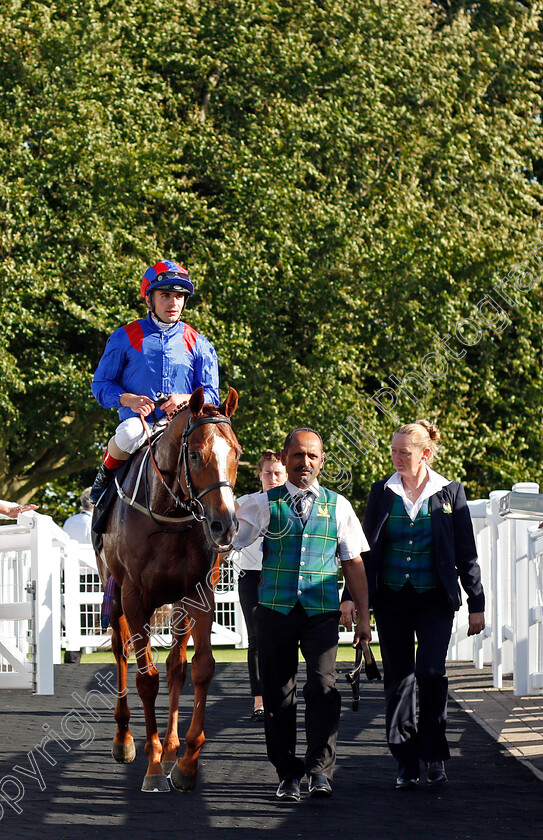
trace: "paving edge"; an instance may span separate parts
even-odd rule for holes
[[[449,694],[456,703],[467,713],[492,737],[496,740],[496,731],[482,718],[479,715],[455,690],[449,688]],[[516,749],[507,740],[497,741],[499,747],[504,749],[513,757],[528,768],[539,780],[543,781],[543,771],[539,770],[530,760],[516,754]]]

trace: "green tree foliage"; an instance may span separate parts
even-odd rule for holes
[[[541,285],[515,293],[513,305],[499,298],[507,324],[472,323],[483,298],[541,242],[541,78],[541,2],[426,2],[409,0],[233,0],[175,3],[171,0],[11,0],[0,8],[0,229],[1,277],[0,496],[39,500],[53,511],[59,497],[89,483],[117,417],[95,405],[88,386],[109,332],[144,312],[137,291],[144,268],[163,256],[177,259],[189,267],[198,289],[186,319],[213,341],[221,359],[222,390],[233,384],[242,396],[235,426],[250,464],[267,445],[278,446],[293,425],[315,425],[333,454],[328,470],[331,487],[353,480],[346,492],[361,506],[371,482],[389,470],[388,442],[394,426],[425,415],[439,422],[445,438],[441,471],[466,481],[473,495],[539,475],[541,459]],[[426,357],[440,349],[434,336],[452,335],[446,366]],[[397,402],[388,415],[369,400],[384,387]],[[240,490],[257,489],[247,467],[240,474]]]

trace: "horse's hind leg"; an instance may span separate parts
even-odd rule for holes
[[[129,729],[130,711],[127,700],[127,648],[130,638],[130,632],[124,615],[119,616],[116,608],[111,621],[113,631],[112,638],[112,648],[117,664],[117,702],[114,715],[117,725],[117,730],[113,742],[112,755],[119,763],[129,763],[133,761],[136,755],[135,743]]]
[[[167,731],[163,742],[162,765],[164,773],[168,775],[175,765],[180,744],[178,731],[179,715],[179,698],[186,680],[187,670],[187,643],[190,636],[190,622],[182,603],[177,603],[174,607],[171,618],[172,632],[172,646],[166,662],[167,678],[169,693],[169,713]]]
[[[211,593],[209,609],[190,609],[191,624],[190,629],[194,642],[195,650],[191,665],[191,675],[194,688],[194,704],[191,724],[185,737],[186,749],[182,758],[178,759],[170,774],[170,778],[174,788],[187,793],[195,789],[197,780],[199,752],[205,741],[204,728],[205,711],[208,689],[215,670],[215,661],[213,657],[210,639],[214,612],[214,599]]]

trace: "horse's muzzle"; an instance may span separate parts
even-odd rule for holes
[[[234,515],[223,518],[212,519],[211,522],[207,522],[208,536],[214,548],[221,553],[230,551],[232,547],[232,541],[237,529],[237,521]]]

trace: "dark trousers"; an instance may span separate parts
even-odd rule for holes
[[[268,757],[277,770],[279,778],[302,778],[304,774],[321,773],[331,779],[335,764],[336,745],[341,702],[340,695],[335,687],[339,610],[309,617],[299,603],[286,615],[259,605],[257,609],[257,625],[259,660],[265,712],[265,731]],[[303,689],[305,701],[305,726],[307,746],[304,761],[296,756],[296,678],[298,666],[298,646],[307,665],[307,680]]]
[[[238,582],[238,587],[240,602],[247,629],[248,639],[248,648],[247,659],[251,692],[252,696],[262,696],[262,691],[260,681],[258,657],[258,649],[255,616],[256,608],[258,604],[258,591],[261,575],[260,570],[241,570]]]
[[[447,701],[446,655],[451,634],[454,612],[443,589],[438,589],[418,594],[410,583],[397,592],[383,585],[376,594],[374,608],[383,662],[386,711],[386,729],[389,748],[402,767],[418,768],[420,762],[447,760],[450,755],[446,737]],[[419,702],[418,721],[416,713],[416,693],[417,685]],[[415,655],[415,635],[418,643]]]

